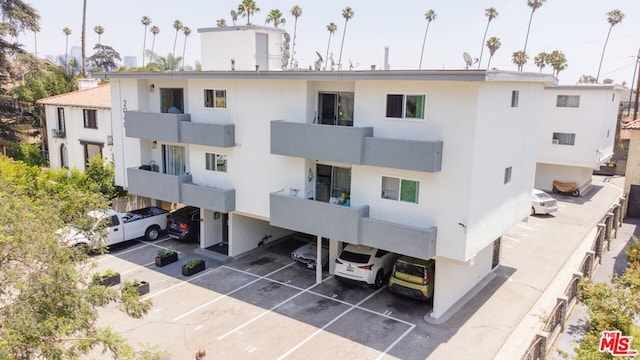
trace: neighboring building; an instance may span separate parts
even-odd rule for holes
[[[626,216],[638,218],[640,215],[640,119],[636,119],[628,122],[625,126],[624,134],[629,136],[628,151],[626,166],[624,194],[628,194]]]
[[[137,60],[136,56],[124,56],[123,61],[125,67],[132,68],[137,67]]]
[[[626,91],[623,87],[615,85],[584,84],[572,86],[557,86],[545,88],[543,100],[539,106],[538,154],[534,187],[549,191],[553,190],[553,181],[575,182],[583,194],[590,186],[593,172],[612,158],[619,105]]]
[[[49,162],[51,168],[75,168],[84,171],[89,159],[95,156],[100,156],[110,162],[112,158],[111,94],[109,85],[98,86],[94,86],[86,89],[42,99],[36,102],[45,106],[45,118],[43,136],[46,136],[49,152]],[[88,85],[81,83],[80,88]]]
[[[104,74],[111,80],[112,112],[116,182],[135,194],[167,202],[181,203],[202,208],[201,249],[225,243],[229,256],[237,256],[255,248],[266,233],[276,238],[298,231],[330,239],[330,265],[345,243],[364,244],[390,251],[436,261],[435,296],[431,318],[440,318],[499,264],[500,236],[529,214],[536,155],[538,120],[545,87],[557,83],[551,75],[489,71],[350,71],[338,72],[286,71],[231,71],[202,72],[124,72]],[[227,32],[243,31],[242,38],[256,37],[263,27],[230,27]],[[234,50],[255,59],[255,43],[243,42],[227,45],[247,48]],[[216,59],[227,50],[218,46],[218,51],[205,53],[201,63],[214,67]],[[250,67],[237,59],[236,66]],[[513,95],[518,94],[518,103],[512,104]]]

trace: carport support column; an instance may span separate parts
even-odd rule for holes
[[[317,240],[316,269],[316,284],[321,284],[322,280],[322,244],[323,246],[322,240],[322,236],[317,236]]]

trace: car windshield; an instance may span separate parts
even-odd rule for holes
[[[553,198],[547,194],[545,193],[537,193],[533,195],[539,200],[543,200],[544,201],[549,200],[553,200]]]
[[[398,261],[396,265],[396,272],[398,272],[406,274],[412,276],[421,277],[421,279],[424,275],[424,267],[411,264],[402,261]]]
[[[341,259],[350,262],[356,263],[360,263],[364,264],[369,262],[370,256],[369,254],[365,254],[357,253],[352,252],[343,250],[339,257]]]

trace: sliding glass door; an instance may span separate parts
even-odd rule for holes
[[[163,168],[165,174],[174,175],[185,175],[186,173],[185,148],[181,146],[164,145],[162,146],[163,154]]]

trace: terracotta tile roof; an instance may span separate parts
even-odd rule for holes
[[[108,84],[93,88],[62,94],[38,100],[37,103],[47,105],[71,106],[95,108],[111,109],[110,88]]]
[[[640,130],[640,118],[634,121],[632,116],[623,119],[621,127],[620,135],[620,139],[624,140],[628,140],[631,138],[631,134],[632,130]]]

